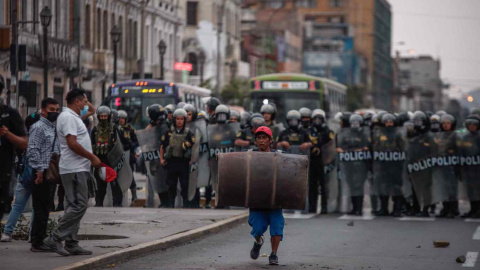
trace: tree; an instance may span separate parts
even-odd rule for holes
[[[350,111],[354,111],[363,107],[364,107],[363,102],[363,98],[366,93],[366,91],[365,87],[357,86],[349,86],[347,90],[347,110]]]
[[[221,98],[222,102],[226,104],[239,106],[243,106],[243,99],[247,97],[248,95],[248,80],[236,78],[228,84],[225,85],[222,89],[221,94]]]

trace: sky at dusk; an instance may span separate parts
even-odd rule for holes
[[[392,51],[399,50],[402,56],[410,56],[409,50],[415,49],[413,56],[430,55],[441,60],[441,78],[452,85],[450,92],[451,96],[459,96],[461,92],[466,92],[480,87],[480,0],[387,0],[392,6],[393,18],[393,24]],[[400,45],[401,41],[405,45]]]

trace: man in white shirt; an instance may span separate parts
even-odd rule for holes
[[[81,118],[87,112],[95,109],[89,102],[85,94],[85,91],[80,89],[73,89],[66,95],[67,106],[57,119],[57,134],[60,145],[61,155],[59,167],[62,183],[65,190],[66,202],[65,213],[62,217],[56,229],[44,240],[44,244],[50,248],[55,252],[63,256],[74,255],[89,255],[93,252],[81,248],[78,244],[77,235],[81,220],[86,212],[89,197],[92,197],[91,191],[95,185],[90,172],[91,166],[98,167],[101,163],[98,157],[92,154],[92,148],[89,134],[86,127]],[[65,247],[61,244],[65,239]]]

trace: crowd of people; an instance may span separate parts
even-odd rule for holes
[[[94,198],[96,207],[110,206],[121,207],[131,203],[125,201],[130,188],[132,203],[137,200],[134,171],[146,174],[148,191],[145,207],[153,207],[157,194],[162,208],[184,207],[197,209],[201,204],[200,189],[204,190],[205,208],[213,207],[212,198],[218,185],[216,155],[223,153],[257,148],[256,131],[263,126],[270,130],[268,151],[277,149],[292,154],[309,155],[308,197],[305,212],[328,214],[329,204],[344,196],[350,196],[352,209],[349,214],[362,215],[364,195],[369,194],[374,215],[399,217],[406,214],[427,217],[437,202],[443,206],[438,216],[452,218],[460,215],[458,204],[459,195],[470,201],[471,209],[464,217],[480,218],[480,150],[480,109],[473,110],[464,123],[464,128],[458,128],[454,117],[443,111],[431,112],[397,113],[382,111],[364,111],[360,113],[341,112],[328,122],[324,110],[303,108],[286,112],[286,123],[276,122],[277,110],[275,104],[264,104],[257,113],[232,110],[214,97],[205,99],[206,112],[184,102],[163,106],[155,103],[146,109],[150,124],[144,129],[136,131],[129,122],[127,111],[117,111],[106,106],[94,107],[81,89],[72,89],[66,96],[67,107],[61,109],[58,100],[45,97],[38,112],[28,115],[24,122],[16,110],[0,102],[0,150],[3,160],[0,164],[0,218],[15,198],[1,238],[2,243],[11,241],[16,224],[28,201],[32,196],[33,210],[30,234],[32,252],[54,251],[63,256],[92,253],[78,246],[77,234],[80,222],[86,211],[89,199]],[[53,210],[66,210],[59,223],[50,235],[46,235],[49,213]],[[59,178],[52,177],[52,167],[59,155]],[[54,205],[55,191],[58,197],[58,205]],[[393,211],[389,210],[390,199],[393,203]],[[338,123],[334,129],[328,123]]]

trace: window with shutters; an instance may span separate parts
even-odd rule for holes
[[[194,26],[198,25],[197,24],[197,22],[198,2],[188,1],[187,4],[187,12],[186,17],[187,21],[187,25]]]

